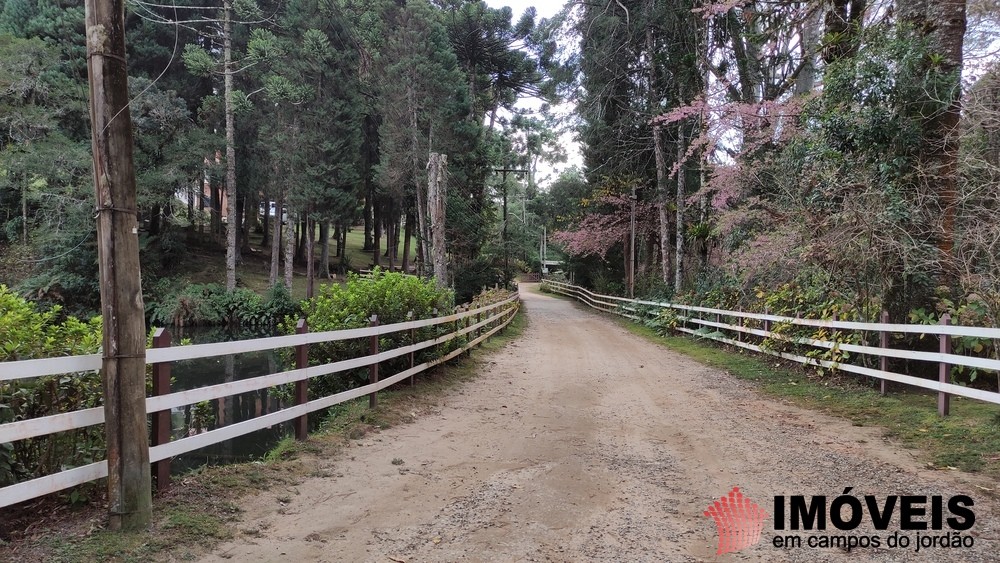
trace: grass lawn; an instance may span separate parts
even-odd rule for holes
[[[351,228],[347,235],[346,252],[350,266],[355,269],[369,269],[373,263],[371,252],[363,251],[364,241],[364,234],[362,225]],[[381,261],[383,266],[387,266],[388,258],[384,256],[387,240],[385,236],[382,236],[380,246],[383,256]],[[416,254],[416,237],[411,237],[410,258],[411,264],[415,260]],[[401,260],[404,243],[400,241],[398,252]],[[397,267],[400,265],[397,259]]]
[[[189,236],[192,242],[184,256],[175,267],[172,274],[188,283],[225,283],[225,249],[221,244],[212,242],[207,234],[193,234]],[[250,238],[251,254],[244,253],[242,262],[237,268],[237,284],[263,294],[269,288],[270,262],[270,248],[261,246],[262,234],[252,233]],[[353,227],[347,234],[346,254],[348,267],[352,270],[369,269],[373,263],[371,253],[363,251],[364,236],[362,227]],[[306,297],[306,272],[303,266],[297,265],[294,271],[292,290],[292,297],[300,301]],[[317,284],[342,283],[344,278],[336,277],[332,279],[317,278]],[[411,240],[411,261],[416,257],[416,237]],[[331,270],[335,270],[341,261],[331,255]],[[322,246],[316,243],[315,256],[319,258]],[[381,245],[383,254],[387,239],[383,235]],[[387,266],[389,260],[383,255],[382,266]],[[279,273],[279,281],[283,279],[283,266]],[[331,254],[336,251],[331,243]]]

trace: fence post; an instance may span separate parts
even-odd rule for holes
[[[464,346],[468,346],[465,352],[465,357],[471,357],[471,350],[472,348],[469,344],[472,342],[471,331],[465,334],[464,338],[465,342]],[[464,318],[463,326],[463,330],[468,329],[472,323],[472,319],[471,315]],[[469,312],[471,305],[466,308],[464,312]]]
[[[889,347],[889,333],[883,330],[879,332],[879,347],[884,349]],[[879,369],[884,372],[888,371],[888,357],[882,355],[879,360]],[[887,380],[884,378],[880,378],[880,394],[885,396],[887,389]],[[880,322],[883,324],[889,324],[889,315],[888,311],[882,311],[880,317]]]
[[[938,397],[938,411],[940,416],[948,416],[950,409],[950,394],[943,392],[939,392]],[[943,354],[951,354],[951,336],[946,334],[939,334],[939,352]],[[939,364],[939,383],[950,383],[950,365],[942,361]],[[950,314],[944,314],[939,322],[943,326],[948,326],[950,323]]]
[[[308,415],[305,414],[296,418],[293,423],[295,435],[297,440],[305,440],[308,436]],[[295,382],[295,405],[301,405],[308,402],[308,378]],[[299,344],[295,348],[296,369],[304,369],[308,368],[308,344]],[[296,327],[296,334],[304,334],[308,333],[308,325],[307,320],[303,318],[298,320]]]
[[[436,324],[433,327],[433,337],[436,341],[439,335],[440,325]],[[432,347],[434,359],[441,355],[439,351],[440,347],[439,345],[435,345]],[[432,317],[436,319],[439,316],[437,308],[432,308]]]
[[[839,331],[835,328],[831,327],[830,336],[831,341],[837,351],[839,352],[839,347],[837,342],[837,338]],[[835,312],[832,315],[832,322],[836,323],[839,319],[839,314]],[[831,359],[837,359],[832,353],[834,349],[831,349]]]
[[[379,379],[378,367],[378,363],[376,362],[370,365],[369,376],[369,384],[373,384],[378,383]],[[379,352],[379,338],[377,334],[370,337],[370,355],[377,355]],[[369,408],[374,410],[377,406],[377,392],[374,391],[369,394]],[[373,328],[379,326],[378,315],[372,315],[369,325]]]
[[[156,446],[169,443],[171,438],[171,413],[169,409],[152,413],[152,445]],[[152,364],[152,396],[158,396],[170,394],[171,362],[166,362]],[[171,459],[167,458],[153,463],[153,476],[156,481],[156,488],[157,494],[162,494],[170,489],[170,475]],[[153,341],[153,348],[166,348],[171,346],[171,335],[165,328],[159,328],[154,332]]]
[[[453,334],[459,331],[460,324],[461,320],[457,319],[453,323]],[[454,340],[456,346],[460,346],[460,341],[457,336]],[[457,313],[461,311],[461,306],[454,311]]]
[[[411,350],[409,354],[410,369],[413,369],[415,366],[415,352]],[[415,332],[413,328],[409,328],[409,344],[412,346],[415,342]],[[413,311],[409,311],[407,315],[407,320],[412,321],[414,316]],[[411,374],[409,380],[412,387],[415,383],[414,379],[415,375]]]
[[[763,322],[763,330],[769,333],[771,330],[771,320],[766,318]],[[764,316],[769,315],[769,310],[766,306],[764,310]],[[764,338],[769,338],[769,336],[765,336]]]

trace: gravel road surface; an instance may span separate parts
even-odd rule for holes
[[[755,393],[750,385],[635,336],[610,320],[566,300],[549,297],[532,288],[522,291],[529,325],[522,337],[488,358],[488,372],[449,393],[433,413],[354,442],[334,459],[324,461],[327,478],[310,478],[292,490],[267,491],[244,502],[243,534],[206,556],[203,561],[369,561],[386,562],[457,561],[1000,561],[999,502],[987,491],[997,484],[974,475],[926,469],[914,454],[884,439],[878,429],[852,426],[850,422],[776,402]],[[898,509],[888,531],[873,530],[870,517],[855,531],[776,532],[772,520],[766,520],[760,544],[718,557],[716,525],[702,514],[710,503],[736,486],[771,513],[774,495],[826,495],[830,502],[848,487],[863,502],[864,495],[944,495],[969,494],[975,501],[976,526],[963,534],[975,540],[973,548],[885,548],[874,549],[774,548],[775,534],[797,535],[806,543],[812,535],[888,536],[899,529]]]

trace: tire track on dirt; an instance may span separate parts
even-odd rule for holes
[[[311,479],[296,488],[291,505],[280,509],[271,491],[247,501],[244,528],[260,531],[224,544],[203,561],[771,561],[997,561],[997,501],[976,493],[975,484],[987,485],[974,476],[920,469],[912,455],[885,441],[877,429],[853,427],[850,422],[763,399],[745,383],[630,334],[615,323],[564,300],[524,290],[523,297],[530,323],[523,337],[492,356],[485,374],[445,397],[438,412],[355,442],[328,466],[333,477]],[[767,525],[762,543],[742,552],[716,558],[714,524],[701,514],[707,505],[737,485],[769,511],[772,495],[839,495],[846,486],[858,494],[971,494],[976,500],[978,542],[972,551],[922,551],[806,549],[786,551],[772,548]],[[404,469],[390,464],[395,457],[406,461]]]

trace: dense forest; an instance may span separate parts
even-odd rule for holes
[[[563,200],[554,238],[576,257],[576,280],[618,294],[628,293],[633,266],[635,293],[671,297],[714,306],[873,321],[886,309],[895,319],[934,323],[945,312],[961,323],[997,326],[1000,302],[996,172],[996,4],[988,1],[832,0],[806,2],[625,0],[577,5],[567,15],[580,41],[577,92],[586,186],[556,183],[551,194]],[[634,253],[631,247],[633,193],[636,220]]]
[[[147,303],[170,302],[192,282],[180,272],[193,255],[220,263],[217,283],[227,291],[250,285],[239,267],[252,258],[266,264],[266,287],[307,279],[306,296],[331,273],[380,265],[444,279],[464,301],[481,288],[539,268],[542,232],[576,281],[603,291],[666,297],[713,305],[874,320],[886,309],[896,318],[932,323],[946,311],[967,324],[995,325],[1000,314],[996,80],[992,55],[999,11],[991,1],[861,0],[624,0],[568,3],[551,19],[467,0],[399,1],[309,0],[158,4],[135,0],[126,14],[140,204],[143,280]],[[4,0],[0,20],[0,79],[4,128],[0,149],[0,281],[35,302],[81,313],[94,312],[98,297],[81,2],[73,0]],[[539,186],[539,166],[566,158],[566,131],[574,132],[584,163]],[[363,261],[347,254],[348,234],[363,231]],[[431,216],[437,184],[446,185],[443,221]],[[526,97],[539,101],[535,112],[517,108]],[[435,264],[435,237],[446,241]],[[558,108],[573,108],[570,116],[557,120]]]
[[[477,2],[310,0],[266,3],[242,0],[209,5],[182,1],[176,4],[130,2],[126,16],[128,60],[136,150],[143,284],[147,309],[173,300],[194,282],[224,284],[224,292],[251,285],[239,268],[252,257],[266,264],[267,285],[292,285],[293,275],[305,275],[311,297],[316,282],[335,272],[377,266],[406,270],[447,280],[453,271],[455,291],[466,300],[482,287],[511,278],[501,267],[526,269],[524,263],[501,260],[518,230],[499,228],[500,193],[523,191],[533,175],[512,176],[501,186],[496,167],[531,170],[555,153],[551,122],[512,109],[519,98],[528,95],[549,104],[567,71],[556,62],[552,23],[536,20],[534,9],[518,15]],[[87,103],[83,1],[73,0],[4,0],[0,14],[0,117],[4,125],[0,145],[0,281],[40,304],[82,314],[95,312],[98,301],[96,242]],[[444,155],[438,183],[445,184],[447,263],[433,272],[428,162],[431,153]],[[190,279],[191,261],[219,263],[217,279]],[[364,261],[345,252],[349,231],[363,230]]]

